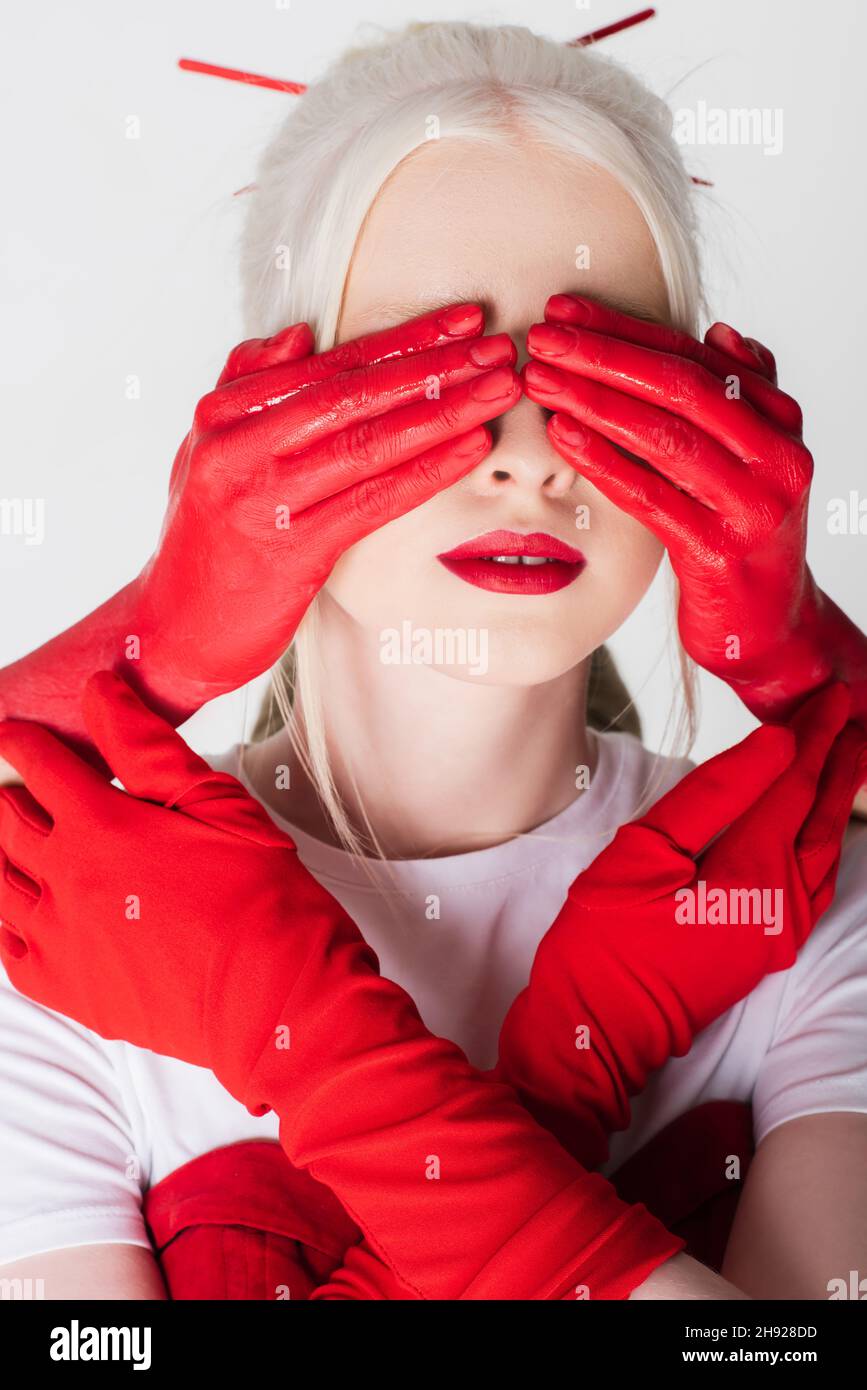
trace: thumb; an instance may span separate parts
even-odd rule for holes
[[[696,857],[723,830],[741,817],[790,766],[795,756],[795,737],[788,729],[774,726],[760,726],[739,743],[698,766],[654,805],[637,823],[660,832],[687,854]]]
[[[94,743],[115,776],[132,796],[182,812],[191,818],[263,846],[283,849],[295,847],[291,839],[276,826],[262,806],[248,794],[240,782],[229,774],[213,770],[164,719],[152,712],[126,683],[114,672],[104,671],[94,674],[85,686],[82,704],[86,726]]]
[[[169,807],[175,806],[196,788],[219,777],[184,741],[171,725],[150,710],[120,676],[110,671],[101,671],[92,676],[85,686],[82,701],[83,714],[89,734],[114,775],[131,795]]]
[[[843,839],[852,811],[852,805],[862,776],[867,769],[867,737],[859,724],[851,721],[838,736],[832,748],[819,782],[815,801],[797,837],[796,848],[805,886],[811,894],[820,892],[827,884],[829,872],[839,863]]]

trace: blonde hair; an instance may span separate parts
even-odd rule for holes
[[[242,237],[242,290],[246,332],[266,337],[290,322],[308,321],[320,352],[334,345],[346,279],[359,233],[379,190],[401,161],[428,141],[434,114],[436,137],[502,144],[526,137],[599,166],[617,178],[641,211],[654,241],[668,295],[671,323],[693,334],[703,303],[692,185],[674,140],[671,110],[623,67],[594,49],[570,47],[515,25],[486,26],[454,21],[411,24],[395,34],[379,29],[369,43],[351,48],[297,101],[260,158]],[[314,600],[285,659],[272,672],[272,691],[252,737],[262,737],[283,722],[341,842],[355,853],[379,852],[371,827],[361,836],[352,826],[333,782],[325,739],[317,645],[318,603]],[[637,715],[604,647],[592,662],[589,716],[595,727],[622,727],[638,733]],[[696,717],[693,672],[680,651],[684,705],[678,727],[691,737]]]

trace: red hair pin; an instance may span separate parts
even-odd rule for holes
[[[632,15],[568,42],[567,46],[586,46],[655,17],[657,11],[652,6]]]
[[[301,95],[308,90],[308,84],[294,82],[207,63],[195,59],[181,58],[177,63],[181,69],[297,95]],[[651,7],[568,42],[566,46],[586,46],[645,21],[655,16],[656,10]]]
[[[200,73],[298,95],[302,94],[308,90],[307,84],[269,77],[186,58],[180,58],[177,65],[183,70]]]

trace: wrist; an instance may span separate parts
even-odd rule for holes
[[[834,680],[841,680],[849,686],[852,696],[852,717],[867,724],[867,637],[814,582],[808,571],[808,582],[798,615],[787,636],[776,646],[772,672],[765,668],[754,677],[748,671],[726,672],[724,677],[750,711],[763,722],[786,722],[811,694]]]
[[[0,718],[36,721],[63,737],[85,755],[93,756],[81,708],[81,693],[86,682],[96,670],[121,668],[124,635],[128,629],[134,598],[134,583],[123,588],[87,616],[0,671]]]
[[[117,663],[113,666],[144,699],[150,708],[177,727],[208,702],[226,693],[231,687],[198,679],[190,673],[200,657],[202,637],[198,632],[186,639],[189,659],[185,661],[182,648],[170,626],[176,607],[171,595],[156,596],[151,571],[152,561],[127,587],[123,609],[124,635]]]
[[[831,677],[842,681],[849,687],[852,698],[851,717],[867,726],[867,637],[827,594],[817,589],[815,603],[811,614],[809,630],[812,643],[817,653],[821,653],[830,667]]]

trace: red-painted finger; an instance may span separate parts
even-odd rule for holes
[[[728,324],[714,323],[705,336],[705,342],[726,355],[732,364],[731,373],[737,375],[737,364],[747,367],[750,372],[757,370],[766,378],[770,389],[763,393],[743,390],[744,396],[769,419],[791,434],[800,437],[803,431],[803,414],[799,405],[791,396],[777,389],[776,366],[772,355],[767,349],[760,351],[761,345],[751,338],[746,338]],[[749,382],[751,378],[741,376],[741,386]]]
[[[362,370],[340,373],[278,402],[262,395],[262,383],[257,377],[245,378],[234,385],[238,393],[228,406],[220,393],[215,393],[202,417],[208,429],[214,430],[223,424],[233,425],[238,443],[249,441],[255,449],[277,455],[307,447],[357,422],[369,419],[416,399],[433,397],[448,388],[475,379],[497,367],[514,365],[518,352],[512,339],[506,333],[465,342],[452,343],[429,351],[372,364]],[[236,413],[242,398],[246,401],[239,417]],[[222,413],[228,408],[231,413],[225,420]]]
[[[615,505],[645,526],[665,545],[674,551],[691,540],[698,529],[706,531],[706,520],[700,515],[701,505],[677,489],[674,485],[639,461],[628,458],[600,433],[568,416],[556,414],[548,423],[548,434],[558,453]]]
[[[776,460],[786,446],[794,449],[798,445],[755,409],[743,395],[744,372],[734,385],[716,376],[704,363],[669,353],[661,352],[590,330],[546,324],[532,326],[526,341],[531,357],[621,390],[625,394],[666,409],[697,426],[740,459]],[[755,377],[762,391],[773,390],[763,378]]]
[[[464,477],[481,463],[492,447],[491,435],[483,426],[443,443],[379,475],[349,487],[335,497],[313,505],[297,521],[296,542],[308,537],[304,544],[305,555],[319,554],[321,558],[317,570],[323,582],[341,553],[371,532],[426,502]]]
[[[282,364],[255,375],[252,383],[243,377],[221,388],[202,403],[207,410],[214,409],[218,417],[233,418],[250,409],[259,409],[277,404],[304,389],[345,373],[352,372],[395,358],[409,357],[451,344],[472,340],[484,333],[484,312],[477,304],[458,304],[337,345],[318,354],[310,354],[296,361]]]
[[[724,356],[737,360],[759,376],[768,377],[767,368],[762,358],[751,351],[737,331],[721,324],[714,325],[714,330],[728,329],[728,333],[719,335],[723,346],[708,347],[690,334],[667,324],[636,317],[614,309],[584,295],[553,295],[546,304],[545,319],[548,323],[587,329],[622,339],[646,348],[695,360],[715,371],[719,375],[725,375],[717,366],[717,354],[722,352]],[[731,351],[733,340],[739,343],[737,351]]]
[[[705,333],[704,342],[730,357],[741,365],[767,376],[767,369],[761,357],[746,341],[740,333],[730,325],[721,321],[715,321]]]
[[[741,339],[744,360],[714,344],[703,343],[681,330],[633,317],[583,297],[558,295],[551,298],[546,306],[545,321],[551,325],[588,329],[655,351],[680,357],[696,362],[724,382],[736,375],[739,394],[762,414],[788,432],[799,434],[803,424],[800,406],[776,387],[776,375],[771,373],[763,357],[752,353],[746,339]],[[733,359],[740,364],[733,369]],[[730,331],[737,338],[736,330]]]
[[[444,390],[438,400],[419,400],[353,425],[309,448],[276,461],[290,479],[293,509],[296,514],[352,485],[381,474],[391,468],[490,421],[515,406],[521,397],[521,381],[512,368],[504,366],[473,381]]]
[[[306,322],[289,325],[272,337],[246,340],[233,348],[216,386],[221,387],[243,376],[304,358],[314,351],[315,341],[311,328]]]
[[[776,357],[771,350],[758,340],[751,336],[744,339],[758,354],[764,362],[769,375],[769,378],[775,385],[778,379]]]
[[[614,388],[535,362],[528,362],[522,372],[526,393],[531,399],[553,411],[569,414],[632,454],[644,460],[677,487],[709,508],[736,515],[741,511],[750,476],[740,461],[696,426],[662,408],[630,397]]]

